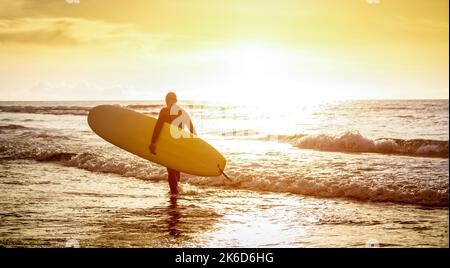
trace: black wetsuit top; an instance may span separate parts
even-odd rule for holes
[[[179,110],[177,115],[171,115],[170,112],[170,107],[165,107],[160,110],[160,111],[158,119],[153,131],[152,140],[151,142],[154,143],[156,142],[158,138],[164,123],[167,123],[172,124],[175,119],[182,115],[182,111],[180,110]],[[190,130],[191,133],[194,133],[194,128],[191,120],[189,120]],[[183,124],[181,122],[178,126],[179,128],[183,128]]]

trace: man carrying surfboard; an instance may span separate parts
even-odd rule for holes
[[[177,95],[173,92],[168,92],[165,99],[166,106],[160,110],[157,122],[154,128],[150,146],[149,147],[150,153],[156,154],[156,142],[163,127],[164,123],[172,124],[181,129],[189,122],[189,129],[191,134],[195,134],[195,130],[192,122],[187,112],[186,112],[177,105]],[[168,180],[171,194],[177,194],[178,192],[177,186],[180,179],[180,172],[169,168],[167,168],[168,174]]]

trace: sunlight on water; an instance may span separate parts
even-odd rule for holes
[[[106,142],[92,133],[86,122],[86,115],[98,102],[28,102],[0,103],[0,143],[2,214],[0,244],[6,246],[62,246],[73,237],[83,246],[147,246],[156,247],[179,246],[226,246],[239,247],[265,246],[308,247],[333,246],[365,247],[367,241],[377,240],[383,246],[448,246],[448,101],[343,101],[292,106],[281,104],[265,106],[231,106],[187,102],[181,104],[191,115],[200,135],[219,150],[228,160],[226,171],[232,182],[222,177],[200,177],[182,174],[180,197],[174,200],[169,197],[165,169],[128,153]],[[155,117],[161,108],[160,102],[112,102]]]

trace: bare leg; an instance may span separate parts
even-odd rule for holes
[[[179,172],[175,170],[168,168],[167,167],[168,175],[168,180],[171,194],[177,194],[178,192],[177,186],[179,178]]]

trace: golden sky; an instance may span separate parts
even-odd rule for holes
[[[442,0],[185,0],[81,0],[77,3],[73,0],[1,0],[0,5],[0,100],[19,100],[160,99],[167,90],[174,90],[184,99],[205,101],[230,100],[252,101],[256,99],[266,101],[286,100],[305,101],[321,99],[359,99],[448,98],[449,75],[449,32],[448,1]]]

